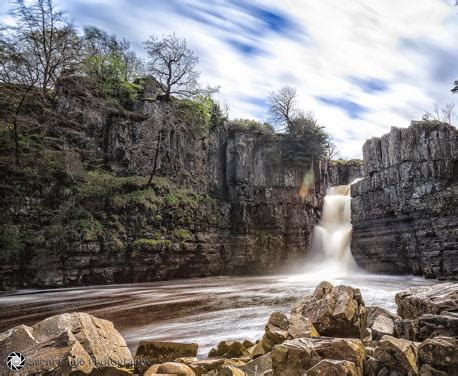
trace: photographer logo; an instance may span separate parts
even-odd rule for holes
[[[19,352],[11,352],[7,357],[6,362],[9,369],[13,371],[18,371],[22,369],[25,365],[26,360],[23,354]]]

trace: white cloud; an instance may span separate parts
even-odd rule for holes
[[[344,157],[359,157],[365,139],[387,133],[391,126],[408,126],[412,118],[417,118],[436,103],[442,104],[457,100],[450,93],[453,77],[458,78],[457,52],[458,28],[458,10],[453,0],[398,0],[394,1],[366,0],[344,2],[332,0],[291,0],[258,2],[238,0],[186,0],[154,1],[126,0],[106,1],[78,0],[70,2],[60,0],[61,6],[68,11],[78,25],[94,24],[131,40],[135,48],[141,53],[142,43],[150,34],[174,33],[187,39],[200,58],[201,79],[204,83],[221,86],[220,100],[229,105],[231,117],[263,118],[263,108],[246,98],[265,99],[269,92],[287,84],[297,88],[303,109],[312,111],[335,138]],[[335,98],[349,102],[368,109],[355,118],[340,108],[320,101],[318,97]],[[364,90],[351,77],[382,80],[387,90]],[[228,44],[228,39],[265,52],[258,54],[244,53]],[[274,11],[284,18],[278,19],[270,13],[262,13],[258,10]],[[291,21],[291,25],[280,24],[283,20]],[[285,27],[279,31],[274,28],[279,25]]]

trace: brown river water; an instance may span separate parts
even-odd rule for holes
[[[262,335],[264,326],[270,314],[276,310],[287,312],[294,301],[311,292],[321,280],[326,279],[335,284],[347,284],[361,289],[366,305],[379,305],[394,312],[396,308],[394,297],[395,293],[408,287],[434,284],[438,281],[409,276],[382,276],[355,274],[351,277],[329,278],[323,271],[314,274],[265,276],[255,277],[217,277],[136,284],[112,285],[57,289],[51,290],[20,290],[16,292],[0,294],[0,332],[20,324],[32,324],[51,315],[67,312],[82,311],[112,321],[126,340],[130,348],[134,353],[139,340],[145,339],[183,341],[191,341],[199,343],[199,356],[206,356],[210,348],[222,340],[258,339]]]

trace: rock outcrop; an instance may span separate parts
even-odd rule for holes
[[[229,123],[213,128],[203,120],[176,119],[173,114],[179,112],[192,118],[197,110],[187,101],[170,104],[155,99],[157,92],[147,83],[127,111],[91,95],[81,82],[68,81],[56,88],[59,98],[52,124],[66,140],[68,150],[48,150],[49,145],[40,145],[43,158],[38,155],[31,156],[32,177],[17,177],[15,169],[1,168],[0,177],[4,183],[1,188],[0,219],[5,245],[0,245],[0,270],[0,279],[5,287],[52,287],[91,284],[141,282],[169,279],[223,275],[273,273],[298,263],[305,258],[313,227],[319,220],[326,183],[326,165],[318,161],[297,165],[288,153],[288,138],[262,129],[248,129]],[[37,161],[46,162],[51,154],[53,165],[37,166]],[[145,187],[151,173],[154,178],[149,188]]]
[[[368,140],[363,147],[363,179],[351,186],[353,231],[351,250],[358,264],[368,271],[397,274],[404,273],[420,274],[432,278],[456,278],[458,274],[458,192],[457,131],[455,127],[444,123],[425,121],[415,122],[407,129],[392,128],[390,133],[381,137]]]
[[[61,375],[80,374],[105,375],[111,374],[120,375],[131,375],[133,370],[133,359],[125,341],[113,326],[111,322],[97,318],[88,314],[78,312],[58,315],[50,317],[30,327],[23,325],[18,326],[0,334],[0,357],[4,360],[11,351],[21,352],[26,358],[25,368],[14,374],[22,375],[49,374]],[[2,362],[0,368],[0,374],[8,374],[6,363]]]

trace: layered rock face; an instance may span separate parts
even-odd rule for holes
[[[458,192],[457,129],[445,123],[422,121],[412,123],[408,129],[392,128],[391,132],[381,137],[368,140],[363,147],[363,169],[364,179],[351,186],[353,232],[351,250],[358,264],[368,271],[397,274],[402,273],[420,274],[430,278],[456,278],[458,274]]]
[[[4,238],[12,238],[11,244],[20,248],[9,260],[0,259],[0,287],[67,286],[90,284],[138,282],[228,274],[249,274],[278,272],[292,264],[300,264],[306,253],[314,225],[318,222],[326,184],[326,166],[318,162],[300,168],[283,155],[288,146],[286,137],[267,132],[232,127],[227,125],[201,130],[199,120],[176,120],[174,112],[199,114],[184,101],[178,109],[155,98],[154,88],[146,85],[129,110],[114,108],[94,96],[72,81],[58,88],[59,99],[53,124],[73,149],[86,169],[82,177],[69,179],[60,171],[46,179],[20,179],[6,170],[0,174],[8,183],[3,185],[0,221],[9,232]],[[154,171],[151,187],[144,188],[149,176]],[[310,179],[304,184],[306,174]]]

